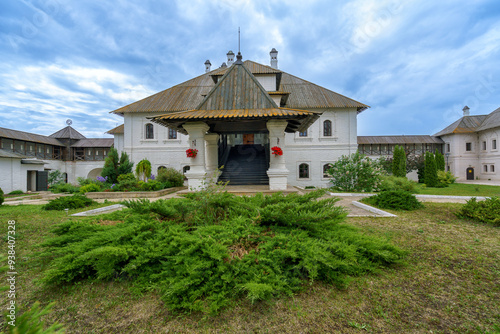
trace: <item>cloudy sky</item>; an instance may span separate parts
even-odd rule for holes
[[[358,135],[433,134],[460,117],[464,105],[469,105],[472,114],[487,114],[500,106],[500,6],[497,0],[414,0],[292,1],[242,0],[114,1],[10,0],[0,2],[0,126],[25,131],[48,135],[64,127],[66,119],[72,119],[74,127],[88,137],[105,137],[104,132],[122,123],[122,118],[108,112],[203,73],[205,60],[210,59],[213,69],[224,62],[228,50],[237,51],[238,27],[241,27],[241,50],[244,58],[269,65],[269,50],[277,48],[280,69],[372,106],[358,116]]]

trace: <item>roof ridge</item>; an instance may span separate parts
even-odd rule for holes
[[[202,101],[194,110],[201,110],[205,104],[205,108],[207,108],[206,104],[214,95],[221,87],[221,86],[225,84],[227,79],[234,71],[238,71],[240,68],[250,79],[257,87],[261,94],[273,108],[279,108],[274,101],[252,73],[242,64],[233,64],[231,67],[222,77],[207,95]],[[234,101],[235,94],[233,96],[228,97]],[[237,108],[240,109],[246,109],[244,108]],[[211,109],[204,109],[207,110],[213,110]],[[235,74],[239,76],[239,73]]]

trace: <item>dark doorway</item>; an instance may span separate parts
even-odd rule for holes
[[[472,168],[467,168],[466,172],[467,174],[467,175],[466,179],[469,180],[474,180],[474,169]]]
[[[254,143],[254,134],[243,134],[243,145],[253,145]]]
[[[36,174],[36,191],[47,191],[48,189],[48,171],[37,171]]]

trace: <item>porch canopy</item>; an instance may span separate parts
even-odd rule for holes
[[[239,54],[238,60],[231,66],[198,106],[194,109],[166,114],[149,118],[154,122],[186,134],[187,132],[183,125],[194,122],[204,122],[209,128],[208,132],[221,134],[238,133],[252,133],[266,131],[266,125],[269,120],[283,120],[288,122],[284,132],[304,131],[319,118],[320,113],[312,111],[286,108],[282,108],[278,106],[252,73],[244,66]]]

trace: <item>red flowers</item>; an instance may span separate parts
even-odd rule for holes
[[[197,155],[198,151],[199,150],[190,148],[186,150],[186,153],[187,157],[191,158],[195,158]]]
[[[280,156],[283,155],[283,152],[281,148],[277,146],[275,146],[271,148],[272,154],[276,156]]]

